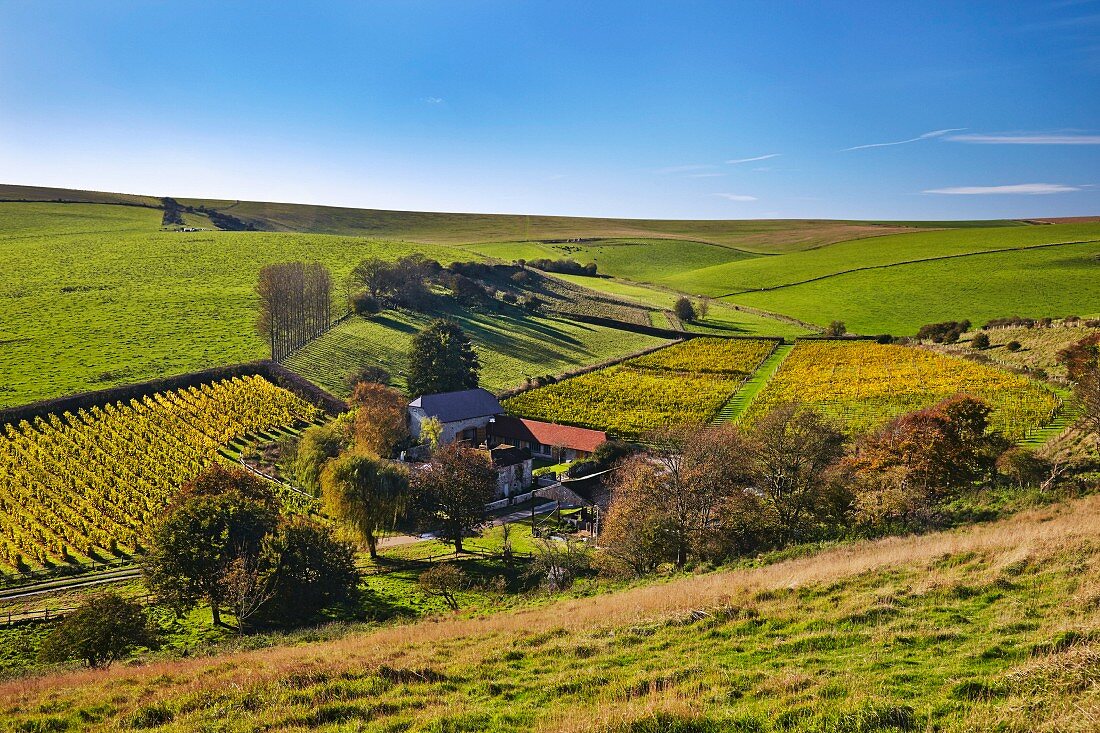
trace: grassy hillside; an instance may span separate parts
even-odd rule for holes
[[[0,184],[0,201],[57,202],[70,202],[104,204],[120,204],[159,207],[162,203],[157,196],[78,190],[9,184]]]
[[[709,304],[709,312],[707,316],[684,326],[688,331],[720,335],[756,335],[792,337],[817,333],[798,324],[759,314],[719,300],[711,300]],[[559,274],[554,277],[603,293],[615,298],[669,311],[681,295],[673,291],[610,278],[566,275]]]
[[[921,324],[966,318],[976,323],[1007,315],[1031,317],[1058,316],[1094,312],[1100,302],[1100,241],[924,262],[856,272],[782,289],[737,295],[729,299],[738,303],[784,313],[812,323],[825,324],[838,319],[844,321],[852,332],[864,333],[914,334]]]
[[[253,331],[256,302],[254,290],[258,270],[265,264],[299,259],[327,263],[338,283],[361,258],[372,256],[394,257],[418,251],[445,262],[473,255],[452,248],[321,235],[232,232],[160,232],[160,211],[124,206],[0,203],[0,338],[0,407],[34,400],[264,357],[264,343]]]
[[[12,730],[138,729],[245,731],[263,728],[320,730],[684,732],[770,731],[1093,731],[1100,725],[1100,692],[1095,671],[1100,652],[1100,550],[1095,541],[1100,501],[1094,497],[964,531],[864,542],[763,567],[687,576],[619,592],[490,615],[459,615],[342,638],[205,658],[182,659],[98,672],[61,673],[0,684],[0,716]]]
[[[820,220],[658,220],[519,215],[417,212],[349,208],[299,204],[179,198],[180,204],[211,208],[224,212],[266,231],[287,231],[408,240],[431,243],[458,243],[583,238],[651,237],[698,240],[760,252],[794,251],[852,239],[931,227],[955,226],[944,222],[909,222],[903,223]],[[0,184],[0,200],[119,202],[160,202],[155,197]],[[1006,221],[995,225],[1016,225]]]
[[[580,366],[597,363],[663,343],[662,339],[599,326],[577,323],[554,317],[532,316],[516,309],[509,315],[451,311],[475,344],[482,364],[482,387],[497,392],[522,385],[525,378],[565,372]],[[381,366],[392,374],[394,387],[405,388],[405,356],[415,333],[441,313],[421,314],[403,311],[387,311],[369,319],[353,317],[293,354],[285,363],[293,370],[337,395],[347,395],[349,391],[345,378],[357,367],[368,364]]]
[[[856,270],[995,250],[1024,248],[1053,243],[1100,240],[1100,224],[1062,224],[1060,225],[925,232],[846,242],[810,251],[794,253],[781,257],[767,257],[736,261],[707,268],[670,273],[662,282],[680,290],[716,296],[787,286]]]

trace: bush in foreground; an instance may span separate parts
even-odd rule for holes
[[[151,625],[141,604],[112,592],[105,592],[89,598],[56,626],[47,638],[40,652],[40,659],[45,662],[61,662],[77,659],[92,668],[107,667],[112,663],[127,656],[138,647],[150,647],[156,644],[157,632]]]

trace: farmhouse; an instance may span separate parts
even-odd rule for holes
[[[569,461],[587,457],[602,443],[607,440],[606,432],[502,415],[489,424],[488,429],[490,442],[508,443],[524,448],[528,448],[535,457],[548,458],[557,461]]]
[[[499,498],[506,498],[521,493],[531,486],[533,479],[533,469],[531,451],[526,448],[521,448],[510,445],[500,445],[493,448],[486,449],[492,464],[497,473],[498,489],[497,494]]]
[[[435,418],[443,425],[439,441],[442,446],[457,442],[475,446],[486,442],[488,426],[491,420],[504,412],[496,397],[485,389],[476,388],[452,392],[424,395],[413,400],[408,406],[409,430],[414,439],[420,440],[423,423],[429,418]]]

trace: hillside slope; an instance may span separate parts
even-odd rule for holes
[[[1094,496],[967,530],[859,543],[759,568],[689,576],[619,592],[482,617],[450,617],[337,639],[206,658],[156,662],[144,667],[57,674],[0,684],[0,717],[17,730],[148,728],[170,725],[172,730],[340,730],[873,731],[1092,731],[1100,724],[1100,497]]]
[[[441,244],[588,238],[645,237],[695,240],[767,253],[795,251],[853,239],[922,229],[956,226],[950,222],[867,222],[834,220],[680,220],[601,218],[529,215],[397,211],[283,203],[178,198],[183,206],[206,207],[235,217],[261,230],[358,236]],[[0,201],[57,201],[161,205],[157,197],[6,184],[0,184]],[[1019,222],[989,222],[989,226],[1016,226]]]

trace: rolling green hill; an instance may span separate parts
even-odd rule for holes
[[[914,334],[922,323],[967,319],[979,324],[993,318],[1009,315],[1034,317],[1094,314],[1100,307],[1100,242],[1094,242],[981,254],[854,272],[777,290],[736,295],[727,300],[790,315],[813,323],[824,324],[842,319],[850,330],[859,333]]]
[[[256,312],[255,284],[258,271],[264,264],[300,259],[329,264],[338,283],[360,259],[369,256],[395,257],[417,251],[445,262],[473,255],[453,248],[325,235],[233,232],[160,232],[161,211],[139,207],[78,204],[0,203],[0,312],[0,407],[56,396],[264,357],[264,343],[252,330]]]
[[[853,332],[906,334],[929,321],[969,318],[973,321],[1014,314],[1037,317],[1096,313],[1100,302],[1098,243],[1041,245],[1100,239],[1100,222],[1077,222],[1027,227],[1016,222],[908,222],[904,224],[814,221],[683,222],[394,212],[241,202],[196,201],[262,228],[303,230],[246,232],[205,231],[189,233],[164,231],[159,197],[0,185],[0,214],[0,346],[0,406],[261,357],[265,349],[253,332],[255,275],[263,264],[298,259],[328,264],[338,281],[364,256],[394,257],[417,252],[444,262],[485,257],[504,260],[565,257],[598,264],[600,271],[616,278],[583,278],[585,286],[664,310],[681,294],[727,296],[695,330],[717,333],[792,336],[808,332],[804,326],[758,315],[753,308],[820,325],[842,319]],[[547,362],[563,366],[610,352],[603,346],[581,346],[576,355]],[[535,361],[499,375],[505,382],[521,372],[547,373]],[[664,327],[675,325],[662,312],[653,311],[649,322]],[[211,228],[210,219],[185,213],[185,223]]]
[[[1100,224],[1061,224],[1045,226],[922,232],[838,243],[828,247],[776,257],[766,257],[733,261],[709,267],[671,274],[662,281],[666,284],[681,290],[714,296],[721,296],[786,286],[857,270],[999,250],[1021,249],[1049,244],[1100,240]]]
[[[445,244],[587,238],[666,238],[696,240],[759,252],[795,251],[857,238],[944,226],[944,222],[907,222],[903,224],[831,220],[652,220],[499,214],[415,212],[279,203],[179,198],[181,205],[204,206],[233,216],[261,230],[333,234]],[[155,197],[0,184],[0,201],[71,201],[101,203],[139,203],[160,205]],[[1006,220],[993,225],[1016,225]]]
[[[446,314],[457,319],[475,345],[482,365],[482,386],[495,392],[521,386],[526,378],[565,372],[577,367],[601,362],[664,343],[665,339],[605,327],[579,323],[551,316],[533,316],[516,309],[510,314],[471,312],[451,308]],[[352,317],[293,354],[285,362],[286,366],[334,394],[345,396],[351,393],[345,379],[356,367],[366,364],[379,366],[391,373],[395,387],[405,388],[406,354],[416,332],[442,313],[422,314],[403,311],[387,311],[371,318]]]

